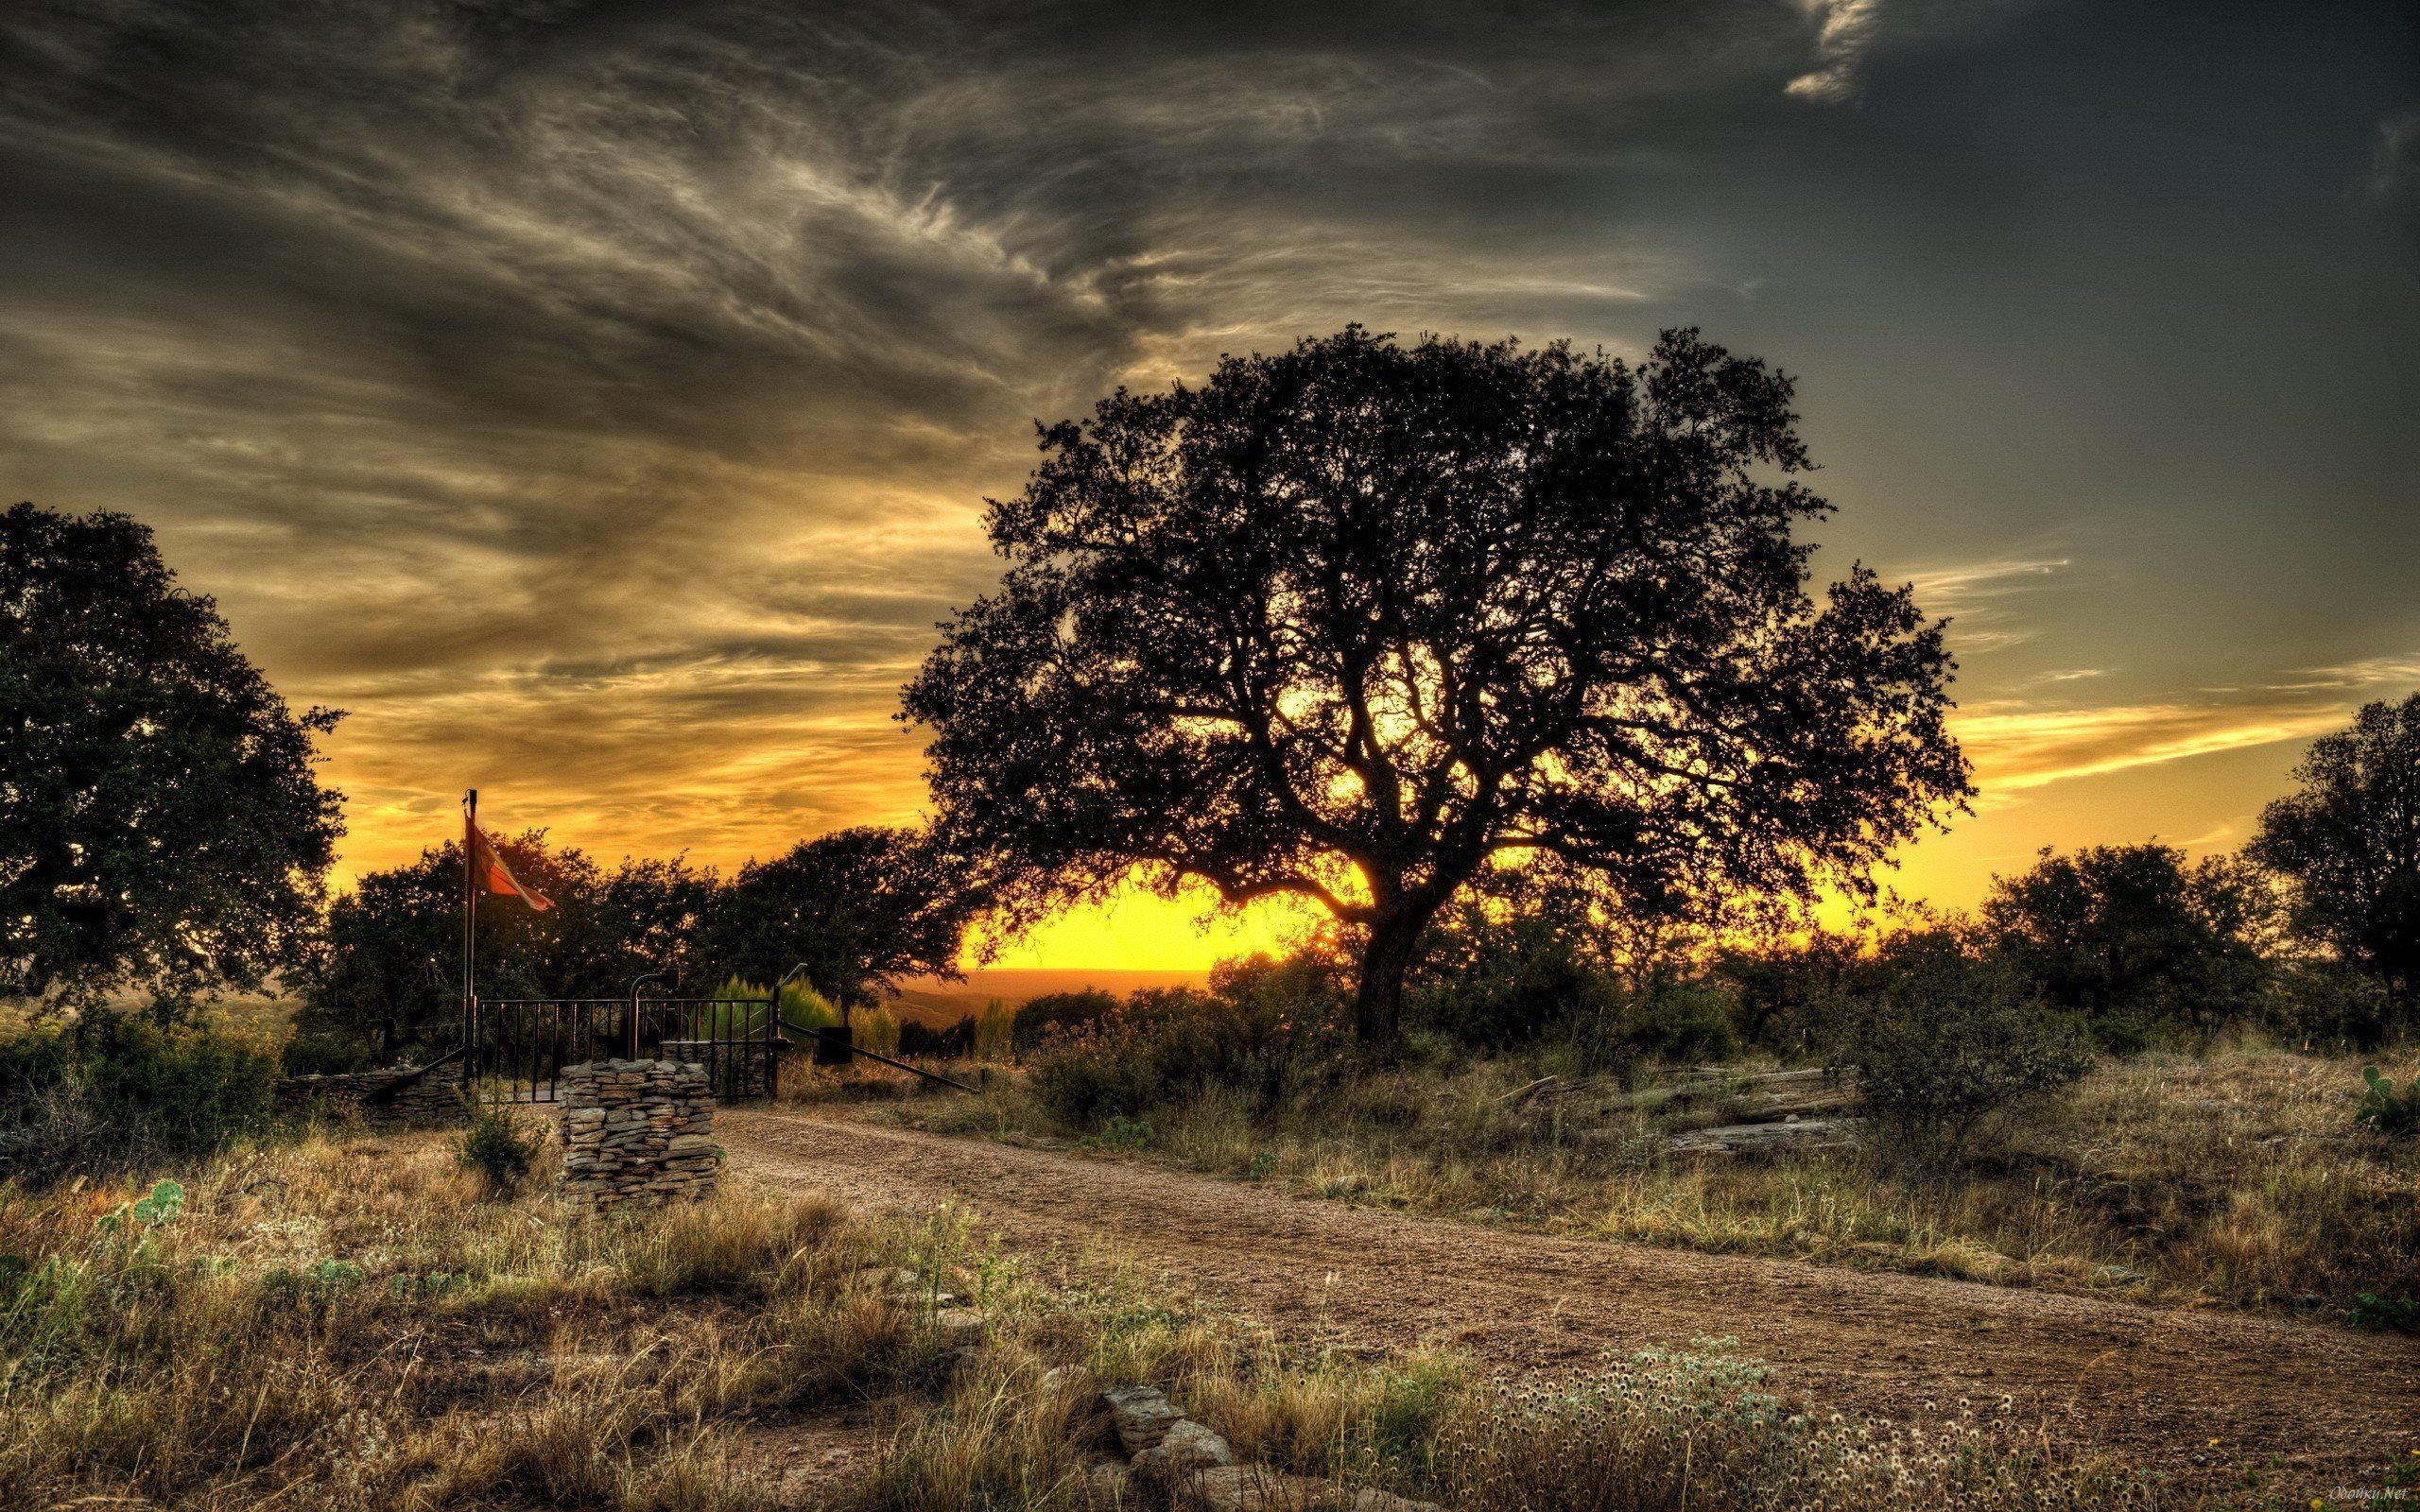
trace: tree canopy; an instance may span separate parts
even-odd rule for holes
[[[2302,788],[2265,808],[2249,853],[2292,880],[2298,926],[2382,984],[2394,1020],[2408,1019],[2420,983],[2420,693],[2394,703],[2380,701],[2362,706],[2350,728],[2320,737],[2292,773]]]
[[[719,893],[716,875],[680,860],[626,859],[609,870],[577,849],[552,847],[535,831],[494,840],[515,875],[557,904],[542,914],[510,898],[481,897],[477,903],[478,987],[482,997],[618,997],[642,971],[666,971],[675,988],[701,990],[713,967],[700,963],[695,943]],[[461,850],[452,840],[406,865],[368,874],[327,909],[324,938],[308,973],[298,1030],[317,1041],[366,1041],[382,1060],[448,1042],[459,1013]]]
[[[1167,893],[1196,878],[1234,904],[1282,894],[1311,900],[1357,930],[1363,943],[1356,1018],[1364,1043],[1384,1047],[1396,1037],[1404,971],[1423,926],[1478,869],[1509,852],[1543,852],[1595,873],[1629,909],[1663,913],[1714,891],[1810,894],[1826,875],[1857,887],[1890,849],[1968,791],[1963,759],[1943,725],[1952,662],[1909,593],[1857,567],[1817,602],[1795,527],[1828,508],[1793,475],[1806,466],[1787,378],[1681,330],[1636,368],[1571,350],[1425,338],[1409,346],[1355,327],[1275,355],[1225,358],[1203,386],[1104,399],[1089,419],[1043,428],[1044,459],[1021,494],[991,505],[987,525],[1008,567],[1000,590],[958,613],[904,696],[903,718],[931,727],[927,772],[943,836],[974,862],[983,892],[1014,921],[1140,877]]]
[[[2105,1043],[2138,1044],[2162,1021],[2176,1020],[2206,1034],[2253,1011],[2269,975],[2262,948],[2269,935],[2268,886],[2249,868],[2221,857],[2190,865],[2175,847],[2147,844],[2086,847],[2064,857],[2045,849],[2034,867],[2014,877],[1996,878],[1981,908],[1981,919],[2001,951],[2051,1005],[2084,1015]]]
[[[809,839],[775,859],[745,863],[716,901],[701,951],[719,969],[769,983],[797,964],[819,991],[838,1005],[871,1006],[904,975],[957,975],[956,955],[976,903],[959,869],[925,834],[903,829],[857,827]]]
[[[0,516],[0,993],[89,1004],[116,989],[143,988],[164,1007],[216,989],[258,988],[271,971],[294,962],[313,926],[340,822],[341,796],[317,782],[315,740],[338,721],[335,711],[292,712],[236,646],[213,600],[179,589],[146,526],[120,513],[70,516],[22,503]]]

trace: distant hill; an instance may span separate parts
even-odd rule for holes
[[[937,1028],[977,1015],[991,999],[997,998],[1012,1008],[1032,998],[1053,992],[1092,988],[1121,996],[1141,988],[1199,987],[1207,983],[1208,971],[1098,970],[1023,969],[970,971],[962,982],[954,983],[932,977],[909,978],[886,1004],[900,1019]]]

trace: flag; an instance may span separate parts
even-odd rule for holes
[[[519,882],[489,839],[474,821],[466,820],[473,884],[478,889],[492,895],[519,897],[536,911],[545,911],[554,905],[549,898]]]

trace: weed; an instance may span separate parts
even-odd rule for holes
[[[518,1118],[488,1105],[475,1110],[469,1126],[457,1143],[458,1160],[463,1168],[480,1174],[492,1193],[508,1194],[517,1190],[527,1178],[543,1151],[542,1137],[523,1127]]]
[[[2408,1077],[2399,1092],[2394,1082],[2381,1074],[2376,1065],[2363,1067],[2364,1097],[2355,1115],[2356,1122],[2376,1132],[2392,1137],[2405,1137],[2420,1131],[2420,1077]]]

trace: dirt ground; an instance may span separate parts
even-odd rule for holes
[[[920,1207],[953,1198],[971,1206],[1006,1246],[1037,1255],[1114,1253],[1262,1320],[1291,1339],[1369,1351],[1448,1341],[1495,1369],[1551,1372],[1640,1348],[1726,1335],[1774,1368],[1774,1387],[1814,1405],[1917,1422],[1945,1418],[1964,1404],[2008,1435],[2100,1448],[2134,1463],[2199,1479],[2228,1466],[2278,1465],[2282,1488],[2328,1493],[2372,1485],[2379,1465],[2420,1445],[2420,1341],[2226,1313],[2163,1308],[1786,1261],[1547,1237],[1312,1199],[1130,1161],[1091,1159],[878,1126],[841,1111],[728,1109],[717,1122],[736,1171],[774,1184],[823,1190],[865,1205]]]

